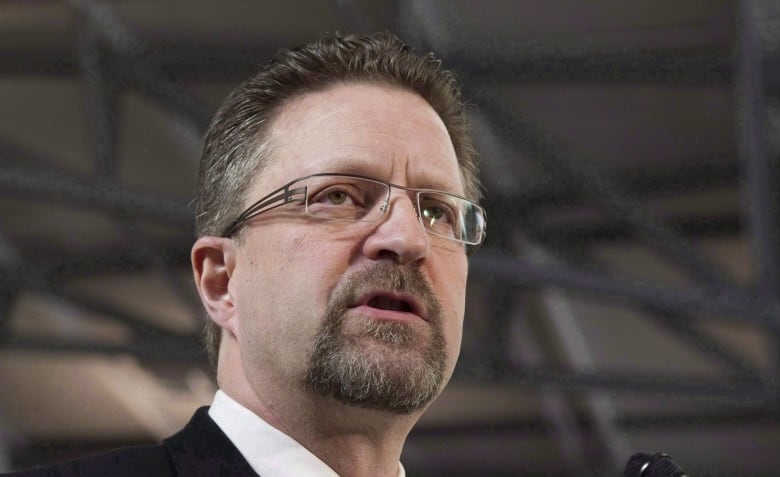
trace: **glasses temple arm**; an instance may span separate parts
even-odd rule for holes
[[[286,185],[284,188],[280,189],[246,209],[225,231],[223,234],[224,237],[229,237],[244,223],[254,217],[265,212],[272,210],[295,200],[295,196],[301,194],[305,196],[306,190],[306,186],[288,190]],[[272,206],[270,205],[280,201],[281,202]]]

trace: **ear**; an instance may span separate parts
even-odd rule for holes
[[[191,253],[191,260],[195,283],[204,306],[213,321],[219,326],[235,334],[236,325],[234,300],[230,291],[229,283],[234,271],[236,259],[235,254],[235,245],[232,239],[206,236],[199,238],[193,246]]]

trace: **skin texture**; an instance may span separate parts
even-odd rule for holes
[[[340,325],[356,352],[392,371],[415,369],[434,339],[436,325],[443,342],[443,383],[450,378],[460,350],[468,261],[461,245],[426,234],[418,220],[410,194],[393,190],[389,210],[380,222],[344,225],[313,224],[310,218],[282,207],[249,221],[240,240],[202,236],[193,246],[192,257],[196,284],[209,315],[223,329],[217,376],[222,390],[281,430],[295,438],[343,476],[394,476],[404,439],[426,406],[403,413],[347,404],[333,397],[312,392],[306,384],[312,350],[325,321],[330,300],[356,276],[395,266],[423,280],[437,302],[440,314],[437,325],[428,316],[426,301],[410,292],[412,299],[423,303],[421,314],[392,314],[366,306],[347,307]],[[293,98],[281,110],[272,127],[273,161],[249,189],[246,205],[291,180],[311,173],[334,172],[362,174],[406,186],[438,189],[463,195],[463,185],[452,144],[440,118],[419,95],[385,85],[348,83]],[[406,329],[410,337],[402,350],[365,332],[366,322],[393,323]],[[381,281],[360,288],[360,293],[387,292],[388,284]]]

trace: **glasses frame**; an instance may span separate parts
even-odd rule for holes
[[[481,246],[486,236],[486,212],[484,208],[472,201],[456,194],[434,189],[416,188],[398,185],[367,176],[355,174],[327,172],[307,175],[293,180],[264,196],[249,206],[232,222],[225,228],[222,234],[222,238],[230,238],[245,224],[250,220],[264,213],[295,201],[305,201],[307,197],[307,186],[292,188],[296,183],[312,178],[331,176],[366,180],[386,186],[388,192],[380,209],[380,214],[384,214],[388,207],[392,188],[415,193],[414,205],[418,220],[425,231],[430,234],[443,237],[456,242],[464,244],[469,255],[473,253]],[[441,194],[462,200],[470,204],[481,213],[483,225],[479,241],[475,243],[457,239],[436,233],[425,227],[420,211],[420,194],[425,192]]]

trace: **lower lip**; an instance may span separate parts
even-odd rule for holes
[[[407,323],[425,321],[422,317],[414,313],[405,311],[399,311],[377,308],[365,305],[360,305],[349,309],[362,316],[377,320],[401,322]]]

